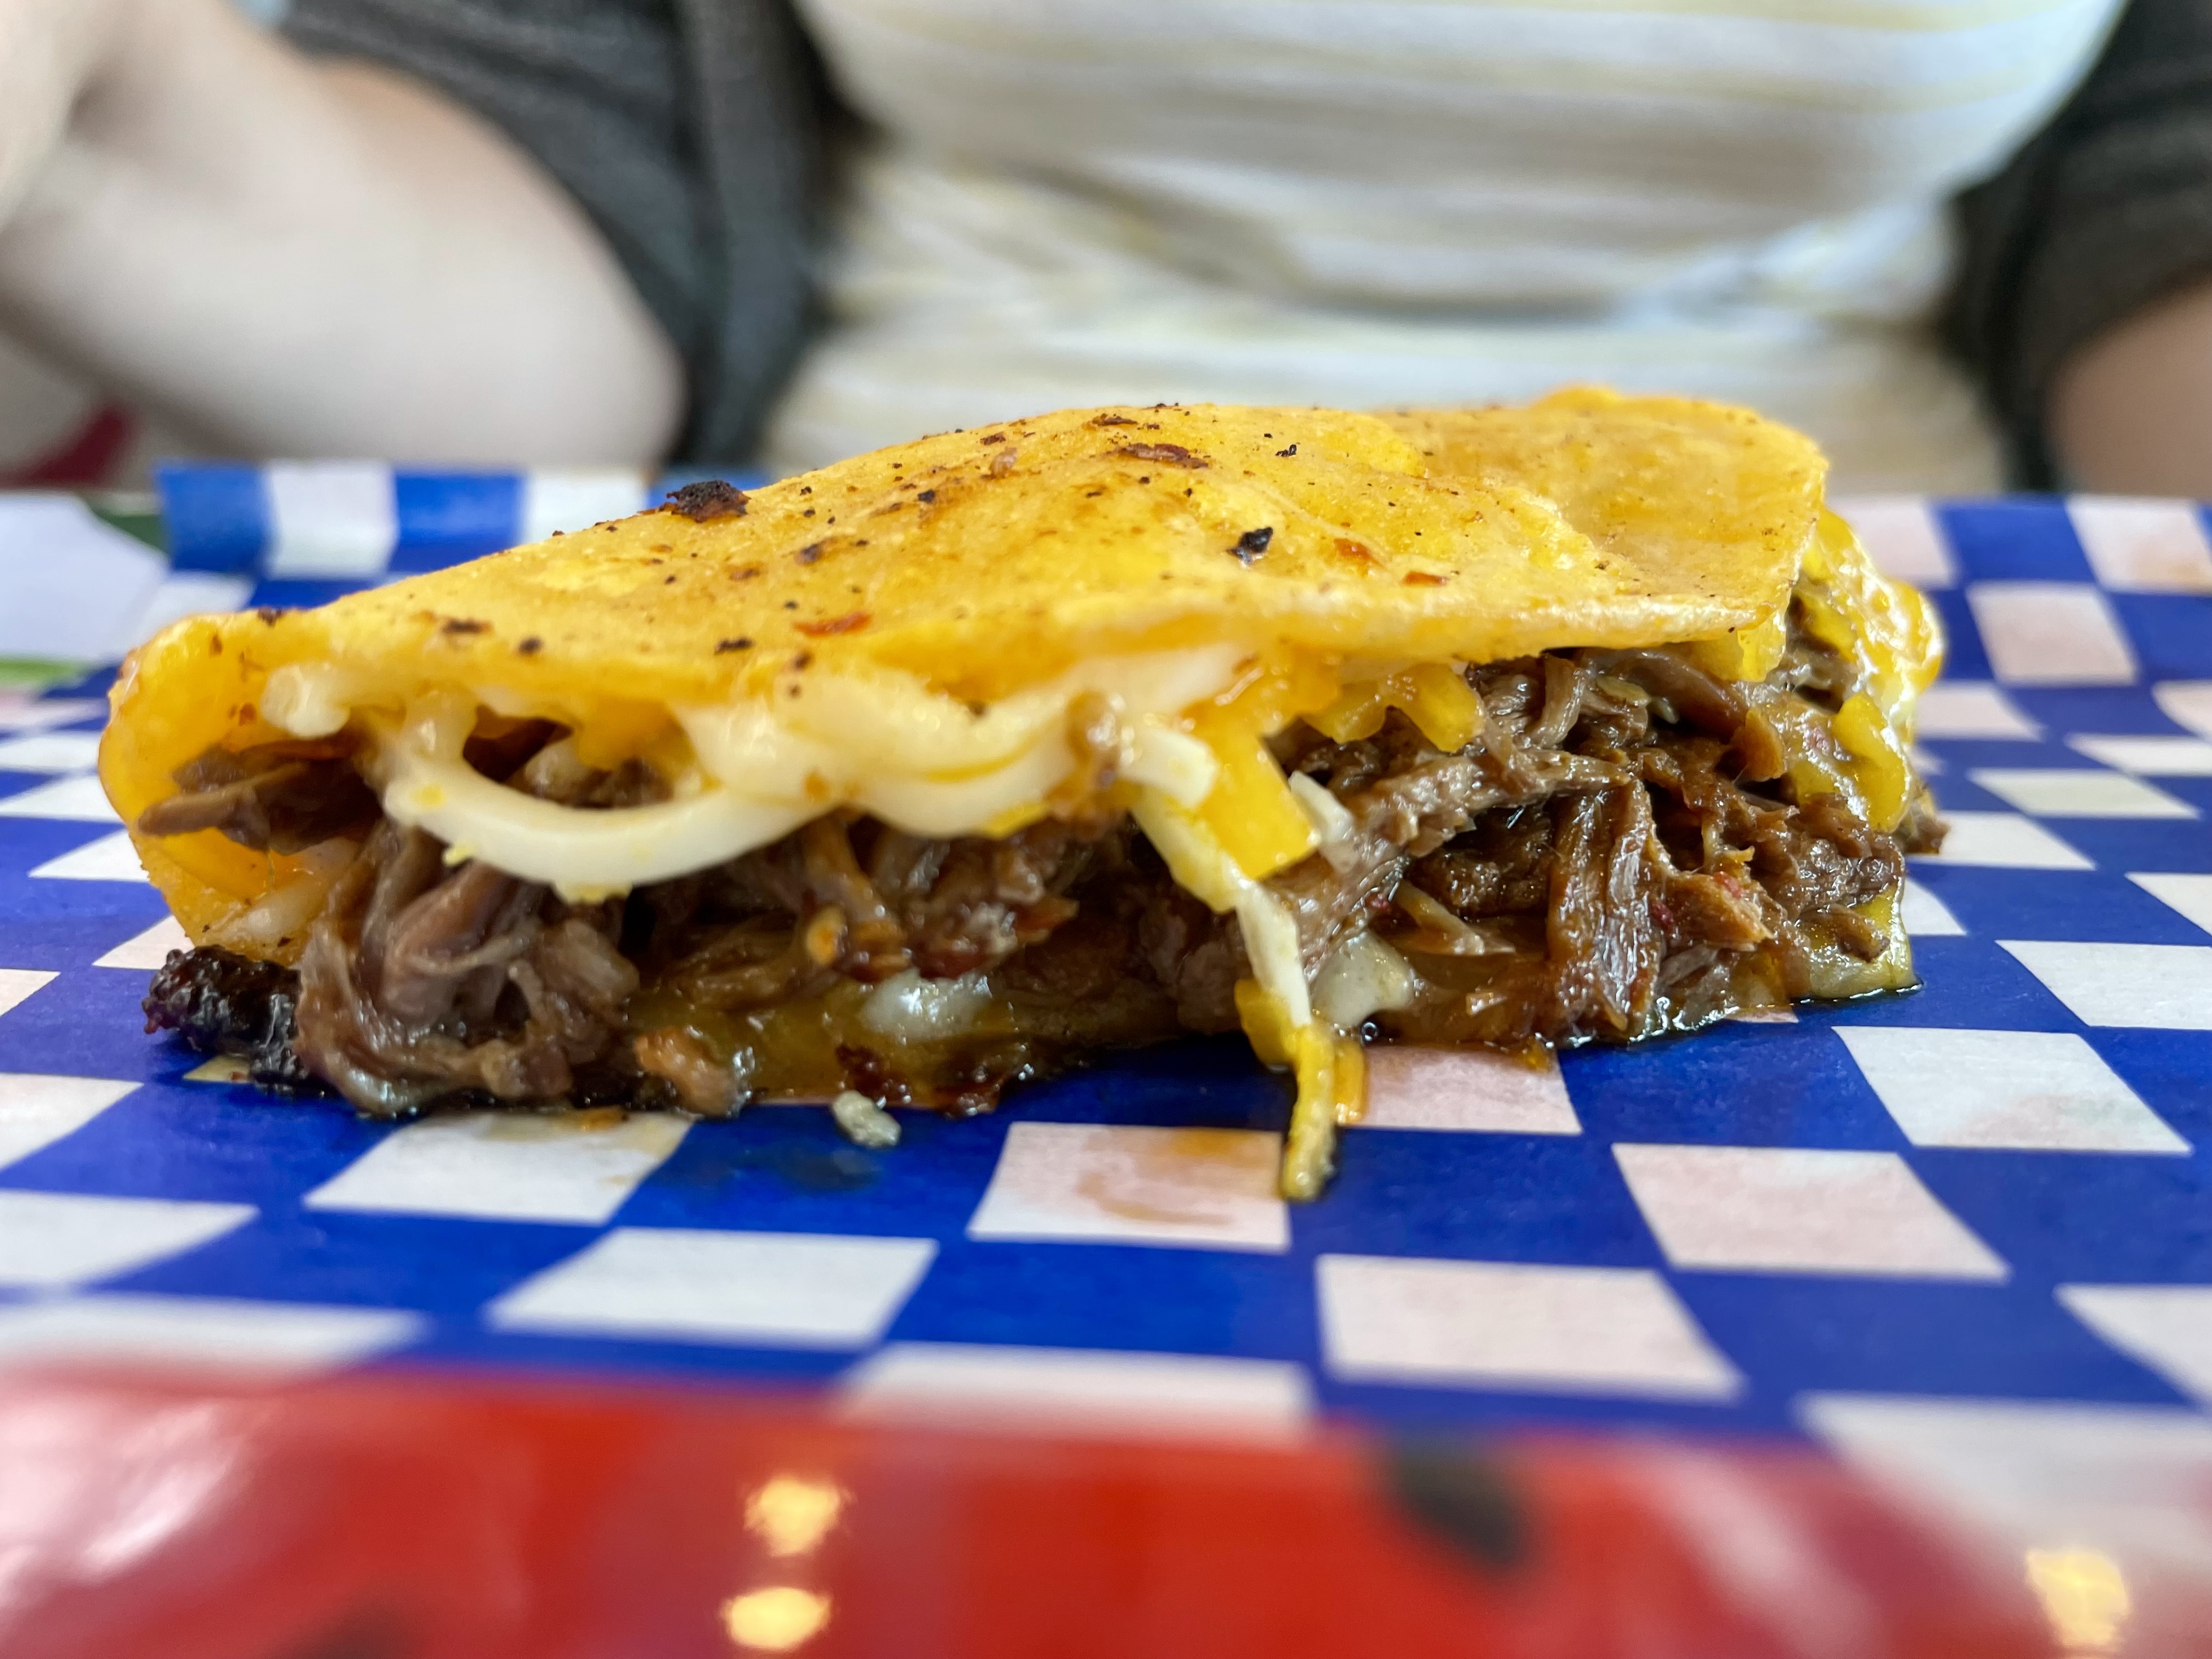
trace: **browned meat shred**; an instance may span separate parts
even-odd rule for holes
[[[169,951],[142,1003],[147,1033],[173,1030],[200,1051],[230,1053],[245,1061],[252,1081],[271,1089],[295,1091],[314,1088],[317,1080],[301,1066],[294,1044],[298,975],[277,964],[247,957],[217,946]]]
[[[447,871],[434,838],[386,821],[342,876],[313,929],[300,966],[295,1045],[304,1064],[364,1110],[380,1115],[403,1115],[449,1094],[519,1104],[570,1096],[580,1067],[608,1059],[639,974],[618,948],[619,905],[568,907],[536,884],[523,883],[473,861]]]
[[[1276,882],[1293,895],[1310,961],[1325,958],[1355,913],[1342,904],[1341,888],[1356,885],[1371,900],[1408,881],[1470,923],[1504,924],[1505,950],[1445,955],[1399,933],[1425,984],[1412,1008],[1377,1018],[1382,1032],[1419,1041],[1510,1042],[1632,1037],[1698,1024],[1735,1006],[1734,970],[1746,951],[1767,945],[1782,965],[1776,995],[1806,994],[1804,963],[1817,937],[1871,960],[1887,941],[1850,908],[1895,886],[1904,867],[1896,839],[1871,830],[1838,795],[1792,802],[1757,782],[1744,750],[1773,739],[1757,699],[1787,685],[1745,688],[1714,679],[1679,653],[1565,653],[1473,671],[1489,725],[1465,755],[1440,758],[1401,720],[1363,744],[1335,744],[1310,734],[1290,759],[1336,793],[1360,829],[1354,860],[1334,888],[1310,860]]]
[[[1940,852],[1948,828],[1938,815],[1932,794],[1923,787],[1915,793],[1893,836],[1900,850],[1906,854],[1926,855]]]
[[[362,842],[315,924],[296,975],[210,949],[171,959],[147,1000],[149,1020],[203,1048],[253,1054],[257,1077],[278,1086],[321,1079],[367,1112],[404,1115],[434,1104],[640,1098],[719,1116],[744,1103],[743,1068],[667,1018],[668,1002],[737,1019],[848,984],[981,975],[1017,1032],[954,1047],[926,1079],[872,1047],[846,1042],[836,1053],[846,1082],[879,1100],[984,1110],[1006,1085],[1101,1048],[1236,1026],[1233,987],[1249,972],[1238,927],[1180,890],[1127,818],[1085,805],[1001,839],[921,837],[850,813],[833,813],[751,854],[611,902],[581,906],[472,861],[449,867],[435,839],[381,819],[343,754],[283,744],[234,756],[213,750],[178,774],[185,793],[141,817],[141,830],[165,835],[207,827],[283,852],[341,834]],[[1278,760],[1325,786],[1350,814],[1351,835],[1270,880],[1295,917],[1310,971],[1364,927],[1399,945],[1421,981],[1410,1006],[1376,1017],[1381,1034],[1425,1042],[1571,1042],[1692,1028],[1744,1004],[1744,964],[1762,963],[1771,1000],[1808,994],[1818,949],[1875,958],[1888,942],[1854,907],[1898,884],[1904,851],[1933,848],[1942,830],[1923,791],[1894,836],[1873,831],[1839,795],[1792,796],[1783,728],[1808,705],[1831,712],[1856,688],[1850,665],[1797,628],[1778,672],[1760,686],[1722,682],[1671,650],[1563,652],[1469,671],[1487,720],[1465,750],[1441,754],[1399,714],[1369,738],[1339,744],[1300,724],[1273,741]],[[615,808],[665,794],[647,767],[592,772],[544,721],[480,727],[470,760],[515,788],[571,805]],[[1112,777],[1104,744],[1085,775],[1102,788]]]
[[[835,815],[814,822],[779,843],[702,874],[644,891],[654,921],[648,955],[655,971],[701,1006],[731,1011],[763,1007],[823,989],[840,977],[872,985],[910,969],[930,979],[994,969],[1023,948],[1038,944],[1077,912],[1066,891],[1085,876],[1124,858],[1131,832],[1120,823],[1088,839],[1069,825],[1048,821],[1003,839],[933,840]]]
[[[684,1109],[702,1117],[728,1116],[740,1103],[740,1085],[731,1066],[715,1057],[698,1036],[680,1027],[668,1026],[641,1034],[632,1042],[631,1052],[641,1071],[667,1084]]]
[[[278,743],[241,752],[212,748],[178,771],[182,792],[146,809],[137,821],[140,833],[151,836],[175,836],[212,828],[252,850],[291,854],[341,836],[362,836],[375,823],[380,810],[375,796],[360,777],[348,755],[324,745]]]

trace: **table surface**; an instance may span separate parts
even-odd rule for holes
[[[1851,508],[1879,559],[1930,589],[1953,635],[1950,672],[1923,707],[1921,749],[1954,832],[1942,856],[1914,863],[1906,908],[1924,989],[1631,1049],[1584,1048],[1539,1069],[1485,1055],[1377,1054],[1374,1105],[1322,1200],[1286,1207],[1271,1190],[1288,1091],[1231,1042],[1182,1043],[1019,1092],[1001,1112],[957,1123],[908,1113],[895,1150],[849,1146],[819,1108],[756,1107],[732,1122],[459,1117],[380,1127],[333,1102],[267,1098],[138,1026],[146,974],[177,939],[92,776],[104,678],[0,704],[0,1364],[70,1353],[232,1358],[296,1370],[480,1360],[538,1371],[753,1381],[827,1390],[854,1411],[958,1401],[1200,1418],[1234,1435],[1285,1435],[1323,1414],[1393,1428],[1558,1423],[1779,1433],[1900,1457],[1965,1425],[2044,1446],[2154,1443],[2212,1461],[2212,556],[2199,510],[2181,504],[2021,499],[1975,503],[1865,502]],[[337,487],[231,469],[167,478],[179,578],[292,599],[475,553],[558,514],[544,484],[350,474]]]

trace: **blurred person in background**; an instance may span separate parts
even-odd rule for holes
[[[244,8],[229,0],[7,0],[0,7],[0,458],[23,468],[124,465],[149,418],[218,451],[464,463],[651,461],[797,468],[917,434],[1069,404],[1203,399],[1363,405],[1518,400],[1574,380],[1747,402],[1813,432],[1832,452],[1839,489],[1971,491],[2010,483],[2212,495],[2212,0],[300,0]],[[15,406],[49,410],[46,452],[26,453]]]

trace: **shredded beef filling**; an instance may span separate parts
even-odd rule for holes
[[[384,819],[343,748],[295,744],[201,757],[178,774],[185,791],[141,817],[152,835],[214,828],[245,845],[288,853],[339,838],[357,848],[331,886],[296,972],[209,946],[171,957],[145,1002],[149,1030],[175,1030],[197,1048],[246,1055],[256,1080],[275,1088],[328,1084],[367,1112],[397,1116],[436,1104],[638,1100],[717,1116],[808,1070],[889,1103],[984,1110],[1006,1085],[1097,1049],[1236,1026],[1233,986],[1249,972],[1238,927],[1182,891],[1125,817],[1042,822],[1005,839],[922,837],[839,813],[720,866],[586,906],[471,861],[448,867],[438,841]],[[1323,785],[1350,815],[1351,830],[1269,883],[1291,909],[1310,973],[1364,928],[1393,944],[1417,972],[1413,1000],[1374,1017],[1375,1032],[1410,1041],[1505,1043],[1634,1039],[1820,991],[1821,959],[1879,957],[1888,940],[1854,908],[1898,884],[1904,852],[1933,848],[1942,831],[1923,795],[1895,836],[1874,832],[1838,794],[1796,798],[1783,782],[1792,740],[1830,742],[1824,718],[1856,688],[1847,662],[1796,629],[1781,666],[1761,685],[1723,683],[1670,650],[1560,653],[1469,671],[1488,719],[1467,750],[1441,754],[1397,714],[1370,738],[1338,744],[1299,724],[1273,742],[1279,761]],[[513,787],[575,806],[631,805],[664,793],[649,769],[588,770],[545,722],[495,722],[471,743],[471,763]],[[926,1008],[903,1024],[873,1019],[870,991]],[[945,997],[988,1011],[964,1024]]]
[[[295,854],[375,821],[380,805],[344,752],[328,744],[278,743],[238,753],[213,748],[185,765],[175,775],[182,792],[147,809],[137,820],[141,833],[162,837],[210,829],[255,850]]]

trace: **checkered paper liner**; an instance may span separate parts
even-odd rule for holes
[[[0,707],[0,1364],[67,1354],[229,1360],[294,1370],[438,1362],[757,1382],[823,1391],[842,1410],[1045,1407],[1278,1436],[1328,1413],[1391,1429],[1560,1423],[1819,1436],[1910,1462],[1981,1432],[2010,1436],[2089,1468],[2118,1454],[2211,1464],[2212,1106],[2212,556],[2200,510],[2180,503],[2021,499],[1847,505],[1881,562],[1930,590],[1952,630],[1951,671],[1923,706],[1921,749],[1954,830],[1942,857],[1915,862],[1905,908],[1926,988],[1911,995],[1729,1024],[1689,1040],[1575,1052],[1539,1069],[1487,1054],[1374,1051],[1372,1104],[1321,1201],[1286,1207],[1271,1187],[1289,1091],[1231,1041],[1170,1045],[1019,1092],[1001,1112],[961,1122],[907,1113],[896,1150],[860,1150],[817,1108],[757,1106],[732,1122],[456,1116],[385,1128],[331,1102],[270,1099],[138,1025],[145,975],[179,940],[93,778],[103,681]],[[163,480],[178,568],[255,584],[258,600],[299,601],[636,505],[641,489],[346,470],[180,469]]]
[[[447,471],[392,467],[380,463],[320,462],[269,465],[176,464],[159,469],[157,481],[172,562],[178,571],[226,574],[249,573],[276,590],[274,603],[304,603],[392,574],[416,573],[627,514],[702,475],[688,471],[653,477],[633,468],[511,471]]]

